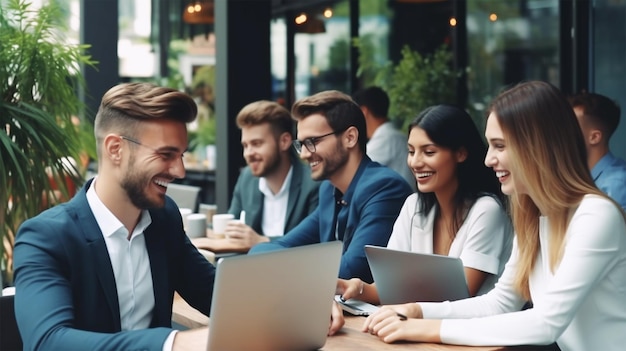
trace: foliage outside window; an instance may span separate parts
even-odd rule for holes
[[[397,63],[388,62],[382,65],[371,59],[373,52],[371,44],[366,40],[356,40],[355,44],[360,48],[359,66],[358,75],[364,78],[364,86],[375,85],[379,86],[387,92],[391,103],[389,116],[402,130],[406,130],[411,120],[421,111],[429,106],[443,103],[456,104],[456,84],[459,73],[452,68],[453,55],[446,44],[440,46],[433,54],[423,55],[405,45],[401,51],[401,60]]]
[[[82,107],[76,89],[84,84],[80,71],[81,65],[94,65],[93,61],[84,53],[88,46],[68,44],[62,34],[63,24],[63,15],[54,0],[37,10],[24,0],[7,0],[0,3],[0,127],[0,162],[4,170],[0,173],[0,183],[4,187],[0,193],[0,255],[3,273],[8,274],[3,278],[10,281],[12,247],[17,229],[22,222],[71,194],[71,188],[81,186],[82,176],[76,166],[64,161],[71,157],[78,162],[84,152],[83,147],[85,140],[83,131],[91,129],[84,122],[79,129],[75,124],[78,114]]]

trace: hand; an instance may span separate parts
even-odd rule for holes
[[[363,293],[365,283],[358,278],[353,278],[349,280],[342,279],[338,279],[337,284],[336,290],[336,294],[339,294],[345,300],[353,298],[360,299],[360,297]]]
[[[236,246],[243,249],[249,249],[253,246],[259,243],[269,241],[269,237],[262,236],[257,233],[249,226],[239,221],[234,220],[229,222],[225,230],[225,234],[228,239]]]
[[[208,334],[208,327],[203,328],[193,329],[184,331],[180,331],[176,333],[173,344],[172,351],[180,351],[203,350],[207,350]]]
[[[403,340],[408,341],[434,342],[441,343],[439,332],[441,325],[441,320],[427,320],[412,318],[407,318],[406,314],[410,313],[411,307],[406,304],[404,305],[384,306],[366,319],[362,331],[378,336],[383,342],[390,343]],[[421,307],[419,310],[421,315]],[[414,303],[412,304],[420,306]]]
[[[333,335],[342,328],[345,322],[342,309],[334,300],[333,302],[331,312],[331,321],[328,333],[328,337]]]

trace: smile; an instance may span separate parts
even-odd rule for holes
[[[435,173],[433,172],[417,172],[415,173],[418,178],[423,178],[431,176]]]
[[[497,177],[500,178],[507,176],[511,173],[510,172],[504,171],[497,171],[496,174]]]

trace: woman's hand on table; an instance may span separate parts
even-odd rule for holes
[[[439,334],[441,320],[423,320],[421,308],[418,303],[407,303],[409,304],[391,305],[383,306],[377,311],[366,318],[363,326],[362,331],[378,336],[384,342],[389,343],[401,341],[441,342]]]

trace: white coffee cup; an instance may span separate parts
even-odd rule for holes
[[[191,238],[206,237],[206,232],[207,226],[206,215],[197,213],[187,215],[187,227],[186,234]]]
[[[227,225],[230,220],[234,219],[234,214],[214,214],[212,220],[212,225],[214,236],[217,238],[225,238],[225,230]]]
[[[179,208],[180,213],[182,218],[183,226],[186,230],[187,226],[187,216],[193,213],[193,211],[189,208]]]

